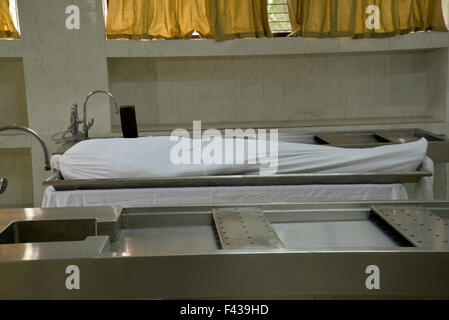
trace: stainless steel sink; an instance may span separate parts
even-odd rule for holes
[[[78,241],[83,241],[90,236],[96,236],[96,219],[74,219],[72,220],[53,220],[31,221],[16,221],[10,224],[0,235],[0,245],[5,244],[34,243],[47,242]]]

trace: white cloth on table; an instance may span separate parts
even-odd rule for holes
[[[283,203],[354,201],[408,200],[406,189],[403,184],[355,184],[353,185],[315,185],[247,186],[219,187],[162,188],[128,189],[93,190],[57,191],[52,187],[48,187],[45,193],[42,207],[79,207],[102,206],[134,206],[195,205],[242,204]]]
[[[217,187],[163,188],[57,191],[50,187],[46,190],[43,202],[43,207],[116,206],[195,205],[203,204],[294,203],[303,202],[348,201],[408,200],[406,188],[401,184],[355,184],[349,185],[244,186]],[[65,179],[138,178],[242,174],[259,174],[260,164],[248,164],[249,160],[259,156],[245,152],[245,164],[221,165],[192,164],[176,165],[170,161],[170,153],[175,143],[170,141],[170,137],[146,137],[134,139],[99,139],[84,141],[77,144],[61,156],[54,156],[52,160],[54,167],[60,170]],[[279,142],[278,173],[354,173],[377,172],[414,172],[424,161],[431,170],[432,162],[426,156],[428,143],[424,138],[415,142],[371,148],[348,149],[308,144]],[[427,196],[432,193],[431,178],[421,182],[421,192]]]
[[[433,160],[428,157],[426,157],[423,162],[422,167],[425,170],[433,174],[431,175],[433,176],[421,178],[419,183],[417,187],[417,200],[433,200],[434,198],[434,188],[433,190],[434,182],[434,172],[435,174],[434,164]]]

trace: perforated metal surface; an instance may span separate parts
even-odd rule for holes
[[[419,206],[373,206],[372,210],[393,227],[411,243],[415,246],[420,247],[430,247],[436,249],[449,249],[449,224],[443,219],[437,215]]]
[[[270,248],[279,249],[284,248],[284,246],[264,214],[259,208],[227,208],[225,209],[213,209],[212,211],[217,230],[220,240],[223,249],[255,249]]]

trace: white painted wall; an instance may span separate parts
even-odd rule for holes
[[[447,49],[434,50],[350,54],[336,53],[315,55],[311,54],[301,55],[250,57],[213,57],[165,59],[147,58],[109,58],[109,77],[111,90],[124,101],[136,106],[139,125],[154,130],[179,126],[191,126],[192,121],[200,119],[212,126],[245,126],[255,124],[268,127],[274,123],[280,126],[310,126],[314,123],[333,124],[344,121],[353,123],[366,122],[375,119],[384,123],[406,123],[420,119],[437,120],[444,116],[446,111],[445,68],[447,61]],[[120,120],[118,115],[113,115],[113,126],[120,126]]]

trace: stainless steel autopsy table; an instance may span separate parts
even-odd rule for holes
[[[0,210],[0,299],[102,299],[221,298],[398,298],[449,298],[449,201],[443,202],[379,202],[271,205],[162,207],[142,208],[92,208],[16,209]]]
[[[46,186],[53,186],[56,191],[85,190],[112,189],[139,188],[200,187],[219,186],[251,186],[284,185],[331,184],[382,184],[405,183],[417,183],[424,177],[433,176],[430,172],[420,168],[414,172],[386,172],[342,173],[277,174],[269,176],[239,175],[213,176],[140,178],[94,179],[65,180],[58,170],[43,183]],[[449,161],[449,140],[443,136],[419,129],[372,130],[354,131],[305,133],[291,132],[286,132],[280,127],[279,141],[323,145],[347,148],[365,148],[410,142],[425,138],[428,142],[428,156],[436,163],[444,163]],[[76,143],[68,143],[61,147],[55,154],[62,154]]]

